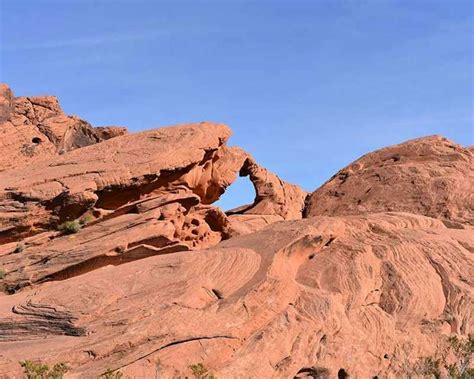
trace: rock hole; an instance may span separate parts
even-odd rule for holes
[[[32,143],[37,145],[41,143],[42,141],[39,137],[35,137],[32,139]]]
[[[312,254],[308,256],[308,259],[311,260],[315,257],[315,254]]]
[[[216,205],[229,212],[229,214],[233,213],[237,213],[250,207],[253,203],[255,199],[255,190],[253,185],[248,177],[238,177],[231,186],[229,186],[219,199],[214,205]]]
[[[348,373],[344,370],[346,369],[341,368],[341,370],[340,368],[338,372],[337,376],[338,374],[338,379],[345,379],[349,377]]]

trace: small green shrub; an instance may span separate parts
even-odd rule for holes
[[[64,234],[73,234],[79,232],[81,228],[81,224],[76,220],[72,221],[67,221],[59,225],[58,225],[57,229],[63,233]]]
[[[69,369],[67,365],[63,363],[56,363],[51,370],[49,366],[40,362],[36,363],[28,360],[18,362],[23,369],[27,379],[61,379],[64,375]]]
[[[93,221],[94,219],[93,215],[87,214],[83,216],[79,219],[79,223],[82,227],[83,226]]]
[[[7,274],[6,273],[4,270],[0,269],[0,280],[5,278]]]
[[[42,379],[46,375],[49,370],[49,366],[45,364],[37,363],[27,360],[19,362],[20,366],[24,369],[24,373],[28,379]]]
[[[189,366],[192,372],[193,376],[197,379],[217,379],[217,378],[214,374],[209,372],[207,368],[201,363],[198,363],[193,365]]]
[[[17,244],[13,252],[14,253],[19,253],[23,252],[25,248],[23,244]]]
[[[115,370],[113,370],[110,368],[108,368],[106,372],[102,375],[103,378],[108,379],[120,379],[123,377],[123,373],[119,371]]]
[[[62,363],[58,363],[56,364],[55,364],[49,374],[50,375],[50,379],[61,379],[65,373],[69,370],[69,368],[66,364]]]

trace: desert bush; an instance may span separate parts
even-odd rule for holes
[[[473,354],[474,354],[474,335],[470,334],[467,339],[463,340],[454,335],[448,338],[448,350],[455,358],[454,362],[444,364],[450,377],[454,379],[470,379],[474,378],[474,368],[470,367]]]
[[[36,363],[32,361],[27,360],[19,362],[19,363],[22,368],[27,379],[59,379],[63,378],[63,376],[69,369],[67,365],[63,363],[57,363],[50,370],[49,366],[40,362]]]
[[[87,214],[83,216],[79,219],[79,223],[82,227],[83,226],[93,221],[94,219],[93,215]]]
[[[6,272],[4,270],[0,269],[0,280],[5,278],[6,276]]]
[[[102,375],[103,378],[108,379],[120,379],[123,377],[123,373],[119,371],[115,370],[113,370],[110,368],[108,368],[106,372]]]
[[[455,335],[447,338],[437,350],[433,356],[423,357],[419,358],[414,364],[404,364],[403,372],[408,378],[412,378],[414,375],[426,377],[434,377],[435,379],[448,377],[450,379],[474,379],[474,370],[471,365],[474,349],[474,335],[470,335],[466,338],[461,338]]]
[[[209,372],[207,368],[201,363],[198,363],[193,365],[189,366],[192,372],[193,376],[197,379],[217,379],[217,378],[214,374]]]
[[[67,221],[59,225],[58,225],[57,229],[63,233],[64,234],[73,234],[78,232],[81,228],[81,224],[76,220],[72,221]]]

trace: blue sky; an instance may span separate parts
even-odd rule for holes
[[[244,147],[263,165],[287,180],[312,191],[338,170],[360,156],[374,149],[424,135],[442,134],[464,145],[473,144],[473,10],[471,1],[451,0],[370,1],[274,0],[247,1],[231,0],[199,1],[84,1],[0,0],[0,81],[9,83],[17,95],[53,94],[59,97],[65,112],[79,115],[95,125],[123,125],[134,131],[179,123],[207,120],[228,123],[235,133],[229,144]],[[240,180],[219,203],[225,208],[251,201],[254,193],[246,180]]]

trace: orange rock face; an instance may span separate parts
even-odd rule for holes
[[[341,171],[311,195],[280,179],[239,148],[225,146],[231,130],[223,124],[205,123],[188,124],[123,135],[122,130],[85,127],[94,137],[86,142],[74,132],[77,119],[62,115],[55,97],[16,98],[3,86],[0,107],[4,135],[44,138],[31,155],[24,155],[15,143],[0,139],[11,159],[0,162],[0,378],[21,378],[25,371],[18,363],[25,360],[49,364],[66,363],[69,368],[64,378],[95,378],[117,369],[127,378],[174,378],[214,376],[218,378],[402,378],[429,373],[447,375],[448,363],[468,368],[466,357],[449,348],[450,335],[463,342],[473,330],[473,160],[472,151],[440,137],[426,137],[368,154]],[[225,213],[213,204],[238,175],[250,177],[256,192],[255,202]],[[436,368],[427,366],[440,358]],[[73,123],[57,123],[57,117]]]
[[[469,148],[465,148],[443,137],[433,136],[413,140],[376,151],[364,156],[340,171],[310,196],[306,212],[307,216],[359,214],[388,211],[400,211],[420,214],[448,221],[464,223],[474,225],[474,154]]]
[[[90,145],[126,133],[126,128],[110,127],[94,128],[87,122],[75,116],[68,116],[64,114],[56,97],[52,96],[14,97],[13,93],[7,85],[0,83],[0,152],[0,171],[17,167],[66,152],[74,149]]]

